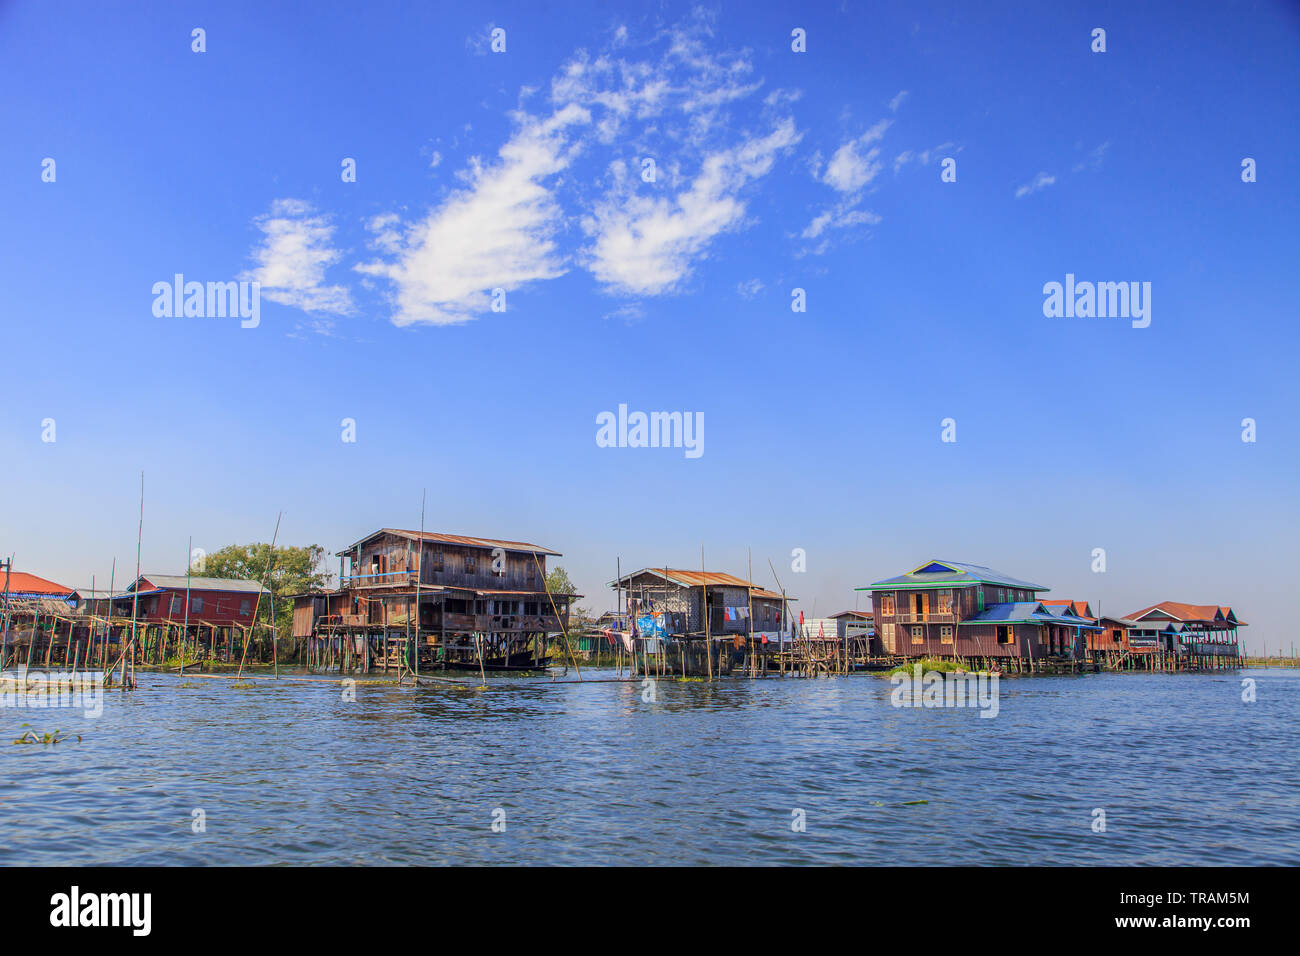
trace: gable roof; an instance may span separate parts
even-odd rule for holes
[[[782,594],[764,588],[746,580],[725,572],[678,569],[661,567],[657,568],[645,568],[625,574],[608,585],[612,587],[621,584],[626,586],[631,579],[644,574],[649,574],[683,587],[692,588],[706,585],[748,588],[753,596],[777,599],[782,599]],[[795,598],[786,597],[786,601],[795,601]]]
[[[1091,609],[1086,601],[1062,600],[1046,600],[1041,602],[1052,613],[1064,613],[1091,620],[1093,616]]]
[[[162,574],[142,574],[138,580],[127,587],[126,594],[132,594],[141,581],[145,582],[153,586],[151,594],[164,589],[177,590],[185,590],[187,586],[192,590],[214,590],[247,593],[269,593],[259,582],[251,580],[193,576]]]
[[[1055,613],[1047,608],[1042,602],[1031,601],[1029,602],[1008,602],[989,605],[983,610],[959,624],[1012,623],[1051,624],[1068,624],[1086,630],[1102,630],[1091,621],[1057,609]]]
[[[876,582],[870,586],[855,589],[869,591],[874,589],[887,590],[916,588],[973,586],[979,584],[992,584],[1033,591],[1048,591],[1047,587],[1020,580],[988,567],[961,562],[932,560],[903,575]]]
[[[872,619],[873,615],[871,611],[855,610],[846,610],[830,615],[830,618],[835,619],[847,616],[852,616],[862,618]]]
[[[1244,622],[1239,621],[1230,607],[1214,605],[1197,605],[1180,602],[1165,601],[1124,616],[1135,621],[1141,621],[1149,615],[1153,615],[1155,620],[1159,620],[1162,615],[1179,622],[1221,623],[1228,625],[1246,626]]]
[[[8,592],[11,596],[24,595],[30,595],[68,597],[76,593],[75,589],[62,585],[31,573],[16,571],[9,571],[8,576]],[[4,593],[5,587],[6,573],[0,573],[0,593]]]
[[[482,548],[487,549],[502,548],[506,550],[561,557],[561,553],[538,545],[523,542],[425,531],[424,532],[392,528],[382,528],[369,534],[336,553],[335,556],[347,556],[357,547],[380,535],[389,534],[414,540]]]

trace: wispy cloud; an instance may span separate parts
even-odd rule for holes
[[[1111,144],[1110,141],[1106,141],[1090,151],[1086,157],[1078,162],[1073,168],[1073,172],[1079,172],[1088,169],[1094,169],[1100,167]]]
[[[547,103],[534,87],[521,88],[514,133],[492,162],[475,159],[458,174],[464,186],[442,199],[423,219],[412,222],[392,213],[374,217],[368,225],[375,258],[356,267],[364,275],[389,282],[395,323],[460,323],[488,312],[493,288],[509,290],[562,275],[576,262],[590,271],[607,293],[626,296],[664,295],[678,290],[718,236],[747,223],[747,186],[765,175],[801,137],[785,109],[799,97],[775,91],[760,105],[755,132],[736,132],[731,107],[760,90],[748,51],[719,49],[713,42],[713,15],[698,9],[684,25],[661,29],[647,43],[632,43],[625,28],[614,28],[605,51],[579,51],[550,79]],[[584,187],[582,175],[566,172],[580,154],[602,162],[605,173],[594,192]],[[566,223],[578,222],[586,239],[579,248],[561,246]],[[654,177],[642,179],[641,157],[660,160]]]
[[[748,299],[752,299],[760,293],[766,285],[757,277],[737,283],[737,293],[743,298]]]
[[[893,163],[894,172],[898,173],[902,167],[910,163],[915,162],[927,167],[932,161],[961,151],[961,147],[957,147],[951,142],[946,142],[938,146],[922,151],[905,150],[896,156]]]
[[[738,227],[746,216],[746,203],[739,193],[746,184],[769,173],[778,154],[796,144],[801,136],[788,118],[765,136],[748,139],[732,147],[707,154],[691,183],[671,197],[656,197],[638,192],[624,169],[615,175],[615,186],[584,221],[583,227],[593,239],[584,252],[585,263],[595,277],[611,292],[634,295],[657,295],[675,291],[691,272],[692,264],[719,234]]]
[[[375,247],[384,257],[355,267],[361,273],[386,279],[392,284],[395,324],[429,323],[440,325],[463,322],[489,310],[492,289],[514,290],[532,281],[556,278],[567,270],[555,241],[564,219],[551,187],[554,177],[568,166],[580,146],[570,130],[590,122],[590,113],[572,104],[543,120],[516,113],[517,129],[489,166],[476,158],[461,176],[467,186],[452,193],[422,220],[407,226],[392,214],[374,218],[369,225]]]
[[[889,110],[896,113],[898,109],[909,95],[909,91],[905,90],[902,90],[891,99],[888,105]]]
[[[1030,182],[1022,185],[1015,190],[1015,198],[1019,199],[1039,191],[1056,182],[1056,177],[1045,172],[1040,172]]]
[[[880,223],[881,217],[873,212],[859,208],[869,187],[883,168],[880,143],[891,124],[891,120],[885,119],[878,122],[864,133],[841,144],[823,166],[820,154],[815,154],[809,165],[814,178],[841,194],[838,200],[822,209],[798,235],[803,240],[820,240],[816,246],[801,250],[800,255],[821,255],[830,248],[828,231]]]
[[[846,142],[837,149],[827,164],[821,178],[823,182],[840,192],[849,193],[857,192],[870,183],[880,172],[882,165],[879,160],[880,148],[872,145],[882,139],[890,124],[891,120],[881,120],[861,136]]]
[[[335,228],[328,216],[317,213],[309,202],[295,199],[277,199],[272,203],[269,213],[257,218],[255,224],[265,237],[250,253],[256,267],[244,272],[239,278],[260,282],[262,296],[273,302],[315,313],[346,314],[352,310],[351,296],[346,286],[325,284],[325,272],[341,258],[341,252],[332,245]]]

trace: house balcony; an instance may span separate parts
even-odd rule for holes
[[[343,588],[359,588],[413,586],[416,582],[416,575],[414,571],[402,570],[398,571],[361,575],[344,576],[339,584]]]
[[[958,616],[952,611],[919,612],[915,611],[899,611],[893,619],[899,624],[926,623],[953,624],[958,623]]]

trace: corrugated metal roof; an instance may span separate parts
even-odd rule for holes
[[[753,596],[781,600],[782,594],[764,588],[737,576],[724,572],[657,567],[643,569],[625,574],[615,582],[610,582],[609,586],[613,587],[619,583],[625,583],[642,574],[651,574],[684,587],[699,587],[703,585],[745,588],[749,589]],[[795,601],[795,598],[786,597],[786,601]]]
[[[381,534],[390,534],[412,539],[483,548],[490,549],[499,547],[503,549],[555,556],[563,556],[559,552],[537,545],[524,542],[425,531],[424,532],[392,528],[383,528],[360,539],[338,552],[334,556],[345,556],[358,546]]]
[[[8,590],[11,595],[23,594],[69,596],[76,590],[30,573],[11,570],[8,574]],[[5,591],[6,573],[0,572],[0,594]]]
[[[140,579],[154,585],[155,589],[184,590],[187,586],[192,590],[217,590],[246,593],[269,593],[259,582],[243,579],[230,579],[201,576],[193,576],[162,574],[143,574]]]
[[[1163,612],[1178,621],[1214,622],[1219,621],[1245,626],[1245,622],[1237,620],[1230,606],[1197,605],[1171,601],[1166,601],[1126,615],[1129,619],[1138,620],[1143,616],[1154,611]]]
[[[859,590],[961,586],[967,586],[981,583],[1001,585],[1033,591],[1048,591],[1047,587],[1020,580],[988,567],[959,562],[934,560],[926,563],[908,573],[880,581]]]
[[[1089,630],[1101,630],[1090,621],[1065,613],[1055,613],[1046,608],[1042,602],[1009,602],[989,605],[977,614],[960,624],[1003,623],[1067,624]]]

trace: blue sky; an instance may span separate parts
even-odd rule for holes
[[[530,540],[557,549],[591,607],[604,609],[615,567],[670,563],[744,572],[749,548],[759,583],[772,584],[768,559],[808,614],[855,606],[854,588],[937,557],[986,564],[1119,614],[1165,599],[1234,605],[1255,645],[1292,641],[1287,613],[1297,552],[1297,183],[1300,16],[1292,4],[927,5],[445,4],[213,4],[48,5],[0,4],[0,279],[6,292],[0,451],[10,488],[0,545],[22,567],[82,587],[133,561],[139,472],[146,480],[144,565],[162,571],[182,569],[187,536],[206,549],[268,537],[282,509],[281,540],[335,550],[378,526],[418,526],[425,487],[429,529]],[[261,320],[155,317],[152,287],[179,272],[194,281],[261,280]],[[595,417],[619,407],[704,414],[705,451],[597,447]],[[1043,285],[1078,280],[1151,282],[1151,322],[1043,316]],[[957,442],[940,441],[942,419],[955,419]],[[1244,157],[1257,161],[1257,182],[1241,182]],[[1107,573],[1091,572],[1096,547],[1107,549]],[[807,551],[807,572],[791,571],[793,548]],[[806,30],[807,52],[791,51],[792,29]],[[342,419],[356,420],[356,443],[341,441]],[[942,159],[955,159],[956,182],[940,181]],[[1257,442],[1240,440],[1245,417],[1257,421]],[[191,51],[193,28],[206,30],[206,52]],[[492,29],[505,29],[505,53],[490,50]],[[1106,53],[1091,52],[1096,27],[1106,29]],[[356,159],[356,182],[341,179],[343,159]],[[805,290],[807,311],[791,311],[793,289]],[[494,288],[505,289],[506,311],[490,310]]]

